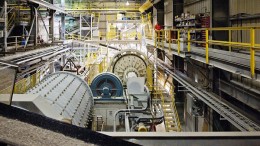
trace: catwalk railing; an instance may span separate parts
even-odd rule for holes
[[[172,29],[155,31],[154,39],[156,47],[160,47],[165,48],[163,43],[167,42],[169,46],[169,51],[171,51],[171,45],[173,44],[177,44],[177,51],[180,56],[181,49],[186,48],[187,48],[186,52],[191,52],[192,50],[192,46],[191,48],[192,43],[200,44],[205,50],[205,61],[208,65],[210,61],[209,56],[209,45],[227,46],[229,51],[232,51],[234,47],[235,48],[242,48],[247,50],[250,51],[250,65],[251,77],[253,78],[255,77],[256,63],[255,58],[255,54],[256,50],[260,50],[260,42],[257,43],[255,38],[256,38],[255,32],[260,30],[260,27],[225,27],[221,28],[203,28],[181,29]],[[232,36],[232,31],[244,31],[249,32],[250,38],[250,42],[241,42],[233,41]],[[228,31],[229,40],[227,41],[211,39],[210,34],[217,31]],[[203,31],[205,34],[205,40],[201,40],[191,39],[191,34],[197,31]],[[184,31],[187,35],[188,36],[186,38],[181,36],[181,35]],[[181,43],[183,43],[185,47],[181,47]]]

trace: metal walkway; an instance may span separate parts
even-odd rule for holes
[[[198,88],[193,85],[185,80],[183,74],[177,71],[174,72],[169,69],[162,61],[158,59],[157,63],[158,67],[159,67],[165,70],[177,81],[182,85],[185,86],[188,91],[189,91],[201,100],[211,108],[215,111],[217,112],[241,131],[260,131],[260,127],[252,121],[243,115],[238,112],[234,109],[228,106],[228,105],[221,101],[214,95],[203,89]]]

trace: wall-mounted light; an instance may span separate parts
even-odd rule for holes
[[[130,5],[128,1],[127,0],[126,4],[128,7]]]

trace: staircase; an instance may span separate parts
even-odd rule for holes
[[[164,111],[165,127],[167,132],[180,132],[181,130],[181,128],[178,115],[175,104],[174,99],[175,98],[166,98],[168,99],[163,102],[162,103],[163,113]]]
[[[173,83],[167,86],[168,87],[170,88],[168,92],[166,89],[166,81],[168,80],[164,78],[162,72],[161,74],[158,70],[157,73],[157,78],[155,82],[157,84],[155,84],[157,88],[155,90],[157,94],[159,94],[161,101],[161,105],[163,112],[164,116],[165,128],[167,132],[179,132],[181,131],[181,127],[179,118],[177,110],[175,104],[175,99],[173,91],[174,91],[174,87]],[[163,81],[165,83],[163,83],[159,81]]]
[[[67,35],[68,34],[72,34],[76,33],[80,31],[79,28],[78,24],[77,26],[75,26],[71,28],[66,28]]]

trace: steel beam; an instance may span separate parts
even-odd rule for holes
[[[26,0],[29,2],[37,4],[40,6],[48,8],[52,10],[54,10],[58,12],[66,14],[67,13],[63,8],[55,6],[55,5],[42,0]]]
[[[138,40],[112,40],[108,41],[104,40],[72,40],[72,42],[77,43],[85,44],[90,43],[99,43],[97,44],[101,43],[114,44],[126,44],[130,43],[135,44],[139,44],[142,42]]]
[[[86,11],[84,12],[91,11],[126,11],[135,12],[139,12],[139,10],[137,9],[127,8],[123,8],[119,9],[121,8],[115,9],[116,8],[112,9],[113,8],[109,9],[97,9],[99,8],[93,9],[94,8],[86,9],[88,8],[84,9],[65,9],[66,12],[80,12],[84,11],[82,12]]]
[[[235,82],[237,81],[232,81],[228,82],[223,80],[220,80],[219,85],[220,83],[219,89],[223,92],[238,100],[247,105],[253,108],[259,112],[260,112],[260,95],[259,91],[253,91],[251,90],[253,89],[246,85],[244,85],[241,83]]]
[[[38,43],[38,13],[37,8],[34,7],[35,23],[35,29],[34,27],[35,31],[34,42],[34,47],[36,47]]]
[[[140,24],[141,22],[141,20],[109,20],[106,22],[111,23],[127,23]]]

